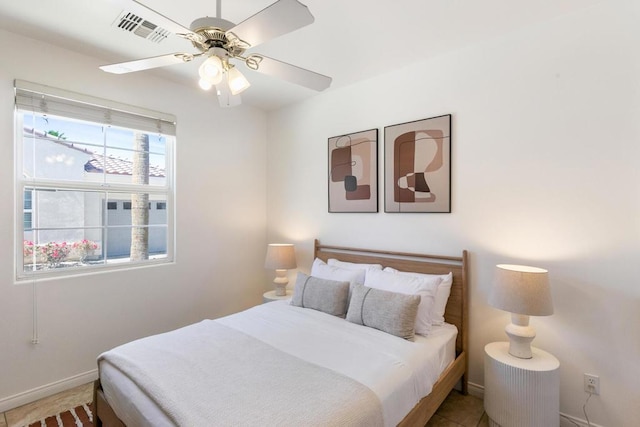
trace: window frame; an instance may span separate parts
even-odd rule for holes
[[[123,104],[23,81],[15,80],[16,98],[14,110],[15,119],[14,150],[14,177],[15,207],[14,214],[15,248],[14,269],[16,283],[21,283],[70,276],[117,271],[127,269],[167,264],[175,262],[175,178],[174,169],[176,137],[174,116]],[[163,198],[167,205],[166,218],[166,256],[137,261],[104,258],[104,263],[79,267],[59,268],[25,271],[23,244],[25,234],[24,213],[25,191],[32,188],[31,198],[32,225],[37,208],[35,199],[39,189],[54,189],[64,191],[96,192],[104,195],[102,202],[102,220],[99,226],[89,226],[69,227],[75,229],[101,228],[103,238],[112,227],[106,222],[107,204],[111,195],[142,193]],[[34,114],[47,114],[42,111],[25,109],[24,104],[18,105],[18,91],[24,96],[25,91],[44,96],[50,96],[74,105],[87,105],[93,115],[96,110],[103,109],[105,119],[115,114],[117,123],[109,123],[108,120],[100,121],[75,115],[50,114],[65,120],[81,120],[104,126],[115,126],[149,134],[155,134],[150,130],[157,121],[157,132],[165,136],[165,178],[164,185],[95,182],[41,178],[27,178],[23,175],[24,167],[23,112]],[[144,129],[126,124],[135,122],[139,118],[144,125],[150,124]],[[145,225],[150,229],[155,225],[150,223]],[[106,239],[103,243],[106,252]],[[77,113],[83,110],[71,110]],[[128,225],[131,230],[135,225]]]

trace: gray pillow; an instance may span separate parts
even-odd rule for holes
[[[318,310],[336,316],[345,317],[349,292],[349,282],[345,281],[343,282],[324,279],[311,276],[298,272],[291,305]]]
[[[376,289],[357,284],[351,288],[351,297],[347,314],[346,321],[374,328],[408,340],[413,341],[415,332],[415,321],[421,299],[420,295],[409,295]]]

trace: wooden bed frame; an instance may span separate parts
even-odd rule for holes
[[[403,427],[414,426],[424,426],[459,381],[461,381],[461,392],[467,395],[468,387],[468,316],[467,293],[467,250],[462,251],[462,257],[420,254],[351,248],[345,247],[321,245],[319,241],[315,239],[314,256],[325,261],[330,258],[336,258],[348,262],[381,264],[385,267],[391,267],[401,271],[408,271],[431,274],[442,274],[453,273],[453,284],[446,308],[445,315],[446,322],[454,325],[459,329],[456,341],[456,359],[443,373],[434,385],[431,393],[422,399],[402,421],[399,425]]]
[[[442,274],[453,273],[453,283],[445,314],[445,321],[458,327],[456,343],[456,358],[443,373],[434,385],[431,393],[420,401],[398,425],[402,427],[424,426],[455,386],[461,382],[461,392],[467,395],[468,385],[468,316],[467,293],[467,251],[462,251],[462,257],[451,256],[431,255],[364,249],[336,246],[321,245],[319,241],[315,239],[314,256],[325,261],[332,257],[343,261],[357,263],[374,263],[399,270],[431,274]],[[98,379],[95,383],[93,404],[94,422],[96,427],[125,427],[124,423],[119,419],[105,398]]]

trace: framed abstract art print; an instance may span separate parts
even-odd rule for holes
[[[384,171],[385,212],[432,212],[451,213],[451,114],[384,127],[385,148]]]
[[[329,168],[328,173],[328,212],[378,212],[378,192],[377,163],[378,129],[372,129],[364,131],[333,137],[328,139]]]

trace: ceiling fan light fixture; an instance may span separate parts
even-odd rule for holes
[[[209,82],[208,80],[201,78],[198,83],[201,89],[202,89],[206,91],[210,90],[214,85]]]
[[[235,67],[233,67],[228,70],[228,83],[230,91],[233,95],[237,95],[245,90],[250,87],[250,83],[240,71]]]
[[[162,67],[174,64],[190,62],[196,58],[204,59],[198,69],[200,87],[204,90],[216,89],[221,107],[229,107],[241,104],[240,93],[252,86],[241,72],[231,64],[230,60],[242,61],[250,69],[265,75],[276,77],[318,91],[328,88],[331,83],[331,78],[293,65],[257,54],[249,54],[245,57],[245,51],[279,36],[289,33],[312,23],[315,19],[308,8],[298,0],[278,0],[237,25],[220,17],[221,13],[220,0],[216,0],[216,17],[205,17],[194,20],[189,28],[183,26],[143,4],[146,0],[118,0],[129,5],[128,8],[135,17],[150,16],[170,33],[188,40],[197,49],[199,53],[188,53],[180,52],[139,59],[100,67],[103,71],[116,74],[128,73]],[[145,20],[141,25],[150,25],[154,27],[157,25]]]
[[[224,67],[220,58],[214,55],[212,55],[203,62],[199,68],[199,75],[201,80],[205,80],[211,84],[211,85],[215,85],[221,82],[223,77]]]

